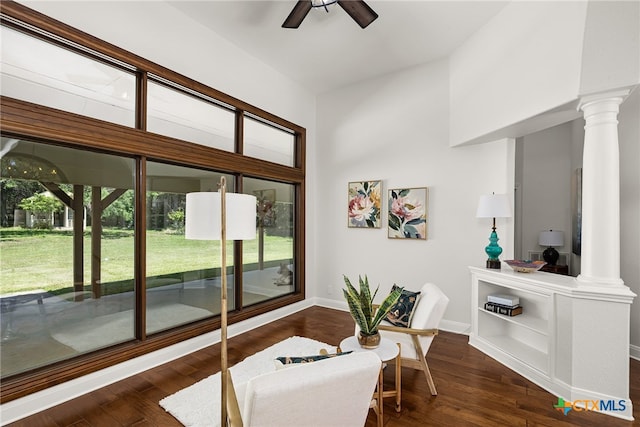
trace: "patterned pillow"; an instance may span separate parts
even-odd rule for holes
[[[413,311],[419,298],[420,292],[412,292],[407,290],[403,290],[401,295],[396,303],[392,307],[385,319],[394,326],[403,327],[410,327]],[[392,292],[398,287],[394,284],[391,291]]]
[[[277,363],[276,367],[283,367],[279,365],[290,365],[295,364],[310,363],[316,361],[327,359],[352,353],[352,351],[348,351],[346,352],[341,352],[330,354],[326,353],[322,353],[318,355],[302,356],[288,356],[278,357],[275,359]]]

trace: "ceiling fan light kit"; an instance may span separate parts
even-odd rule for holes
[[[317,8],[322,7],[328,12],[328,10],[327,6],[331,5],[337,2],[339,0],[311,0],[311,3],[313,8]]]
[[[298,1],[282,25],[283,28],[298,28],[309,12],[313,8],[323,8],[329,13],[328,6],[336,3],[356,21],[361,28],[365,28],[379,16],[362,0],[298,0]]]

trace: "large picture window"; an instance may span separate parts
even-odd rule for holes
[[[304,299],[304,128],[55,21],[12,1],[5,3],[1,11],[2,63],[0,69],[0,231],[1,381],[0,399],[5,402],[220,328],[220,275],[228,276],[230,324]],[[228,242],[226,273],[220,270],[219,243],[184,239],[185,194],[195,191],[216,191],[220,176],[225,175],[228,191],[256,195],[256,241]]]

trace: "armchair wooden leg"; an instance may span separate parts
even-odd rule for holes
[[[416,335],[412,335],[412,339],[421,364],[422,365],[422,369],[425,375],[430,391],[433,396],[437,396],[437,391],[427,363],[426,358],[423,351],[420,343]]]
[[[370,409],[373,409],[376,415],[377,419],[377,425],[378,427],[382,427],[383,426],[382,421],[383,421],[380,415],[379,410],[378,400],[377,397],[374,397],[371,401],[370,405]],[[374,395],[377,396],[377,390]]]

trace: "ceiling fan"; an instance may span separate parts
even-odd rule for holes
[[[363,29],[376,19],[379,16],[362,0],[298,0],[291,12],[282,25],[283,28],[298,28],[310,10],[313,8],[323,7],[328,12],[327,6],[336,3],[344,9]]]

